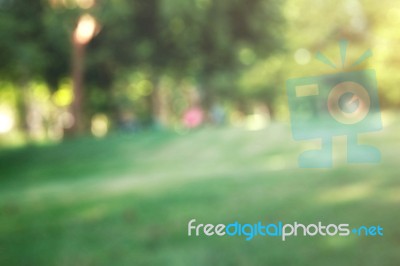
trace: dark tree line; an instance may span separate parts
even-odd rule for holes
[[[144,113],[150,121],[155,115],[154,97],[158,90],[160,76],[167,74],[177,80],[186,77],[191,77],[201,91],[203,108],[209,109],[218,98],[246,101],[243,95],[239,95],[237,79],[240,75],[241,71],[260,58],[264,59],[282,48],[283,19],[281,13],[280,1],[272,0],[223,0],[219,1],[197,0],[132,0],[99,0],[89,9],[82,9],[77,6],[62,6],[63,2],[34,0],[28,2],[21,0],[1,0],[0,5],[0,78],[13,82],[23,92],[24,87],[30,80],[43,80],[54,92],[58,87],[60,81],[71,75],[71,62],[72,50],[71,37],[80,15],[90,12],[100,24],[100,30],[86,48],[85,65],[84,106],[81,112],[89,113],[93,110],[101,110],[107,112],[117,112],[120,102],[112,98],[116,83],[134,71],[143,70],[147,73],[154,87],[150,94],[142,99],[147,109]],[[103,95],[103,100],[93,104],[87,96],[89,93]],[[266,84],[265,90],[272,89]]]

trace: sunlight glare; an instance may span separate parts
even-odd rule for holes
[[[97,25],[98,27],[97,22],[94,17],[88,14],[85,14],[79,19],[78,24],[75,30],[74,35],[74,40],[79,44],[84,45],[88,43],[95,36]]]
[[[0,134],[9,132],[10,131],[11,131],[14,125],[14,121],[13,117],[11,113],[6,111],[1,111],[0,114]]]

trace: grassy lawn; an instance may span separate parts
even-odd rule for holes
[[[4,151],[0,153],[0,265],[308,265],[400,265],[400,183],[399,174],[400,124],[388,125],[384,131],[364,138],[381,149],[383,159],[379,165],[348,165],[340,159],[343,148],[339,142],[334,169],[298,169],[297,157],[305,144],[293,141],[286,125],[274,124],[266,129],[254,132],[236,128],[205,128],[183,135],[165,132],[145,132],[133,135],[114,135],[104,139],[80,139],[59,144]],[[355,226],[380,224],[384,229],[384,237],[293,237],[283,241],[279,238],[259,236],[248,242],[244,237],[187,237],[187,222],[193,218],[199,223],[254,223],[258,221],[292,223],[296,221],[303,223],[348,223]]]

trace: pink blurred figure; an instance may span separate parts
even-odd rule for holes
[[[200,126],[203,121],[204,115],[202,109],[198,107],[192,107],[186,111],[184,115],[183,120],[184,125],[188,128],[194,128]]]

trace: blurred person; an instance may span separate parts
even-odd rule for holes
[[[204,113],[202,109],[197,105],[194,106],[189,108],[184,114],[183,119],[183,123],[185,127],[190,128],[195,128],[199,126],[203,123],[204,119]]]
[[[223,125],[225,122],[226,116],[226,112],[222,105],[218,103],[217,103],[212,106],[210,114],[212,122],[216,125]]]

